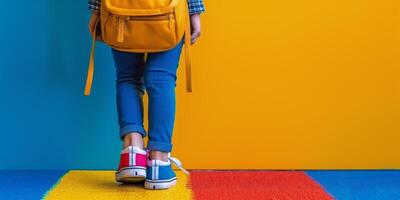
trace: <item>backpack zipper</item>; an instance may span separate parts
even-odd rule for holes
[[[144,20],[152,21],[165,20],[163,19],[168,20],[173,16],[173,15],[172,11],[171,13],[166,13],[161,15],[147,16],[126,16],[125,18],[128,20],[139,20],[139,21],[141,20],[146,21]]]
[[[118,28],[117,42],[118,42],[122,43],[124,40],[124,33],[126,25],[126,17],[123,17],[117,16]]]

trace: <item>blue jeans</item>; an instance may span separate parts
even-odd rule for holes
[[[123,52],[112,48],[112,52],[116,71],[116,98],[120,139],[123,140],[124,136],[132,132],[140,133],[142,137],[146,137],[147,133],[143,125],[143,97],[145,90],[148,95],[148,134],[149,138],[147,148],[151,150],[170,152],[172,148],[171,139],[174,126],[176,102],[175,98],[176,74],[179,63],[180,55],[184,40],[182,39],[179,44],[172,49],[161,52],[148,53],[146,60],[144,58],[144,53],[137,53]]]

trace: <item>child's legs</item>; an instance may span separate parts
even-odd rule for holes
[[[145,88],[149,97],[149,108],[148,112],[149,120],[149,126],[148,133],[149,139],[147,147],[149,150],[158,151],[170,152],[172,149],[171,141],[175,117],[175,98],[176,74],[179,63],[180,56],[183,43],[183,39],[175,48],[167,51],[154,53],[148,53],[144,75]]]
[[[117,108],[120,140],[123,140],[125,135],[133,132],[140,133],[142,137],[146,137],[146,132],[143,126],[143,105],[144,83],[143,77],[144,69],[144,53],[132,53],[119,51],[112,48],[112,52],[116,69],[116,98]]]

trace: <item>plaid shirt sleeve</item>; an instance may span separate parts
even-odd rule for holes
[[[188,0],[189,13],[190,15],[195,14],[199,14],[205,12],[205,7],[203,1],[204,0]]]
[[[88,4],[88,8],[93,11],[99,11],[100,9],[100,2],[101,4],[100,0],[89,0]]]
[[[189,13],[190,15],[195,14],[197,14],[205,12],[205,7],[203,1],[204,0],[188,0]],[[101,0],[89,0],[88,4],[88,8],[93,11],[99,11],[100,9]]]

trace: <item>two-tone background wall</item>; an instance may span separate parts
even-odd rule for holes
[[[325,1],[314,0],[252,1],[205,0],[206,12],[202,16],[202,35],[193,49],[193,93],[185,93],[184,67],[179,68],[177,87],[177,112],[172,154],[181,159],[187,169],[287,169],[400,168],[400,2],[395,0],[347,0]],[[86,1],[48,0],[31,1],[7,1],[2,5],[0,16],[0,169],[115,169],[118,163],[120,147],[115,105],[114,68],[109,48],[104,45],[98,45],[93,89],[90,97],[82,96],[90,47],[90,37],[87,31],[88,12]]]

